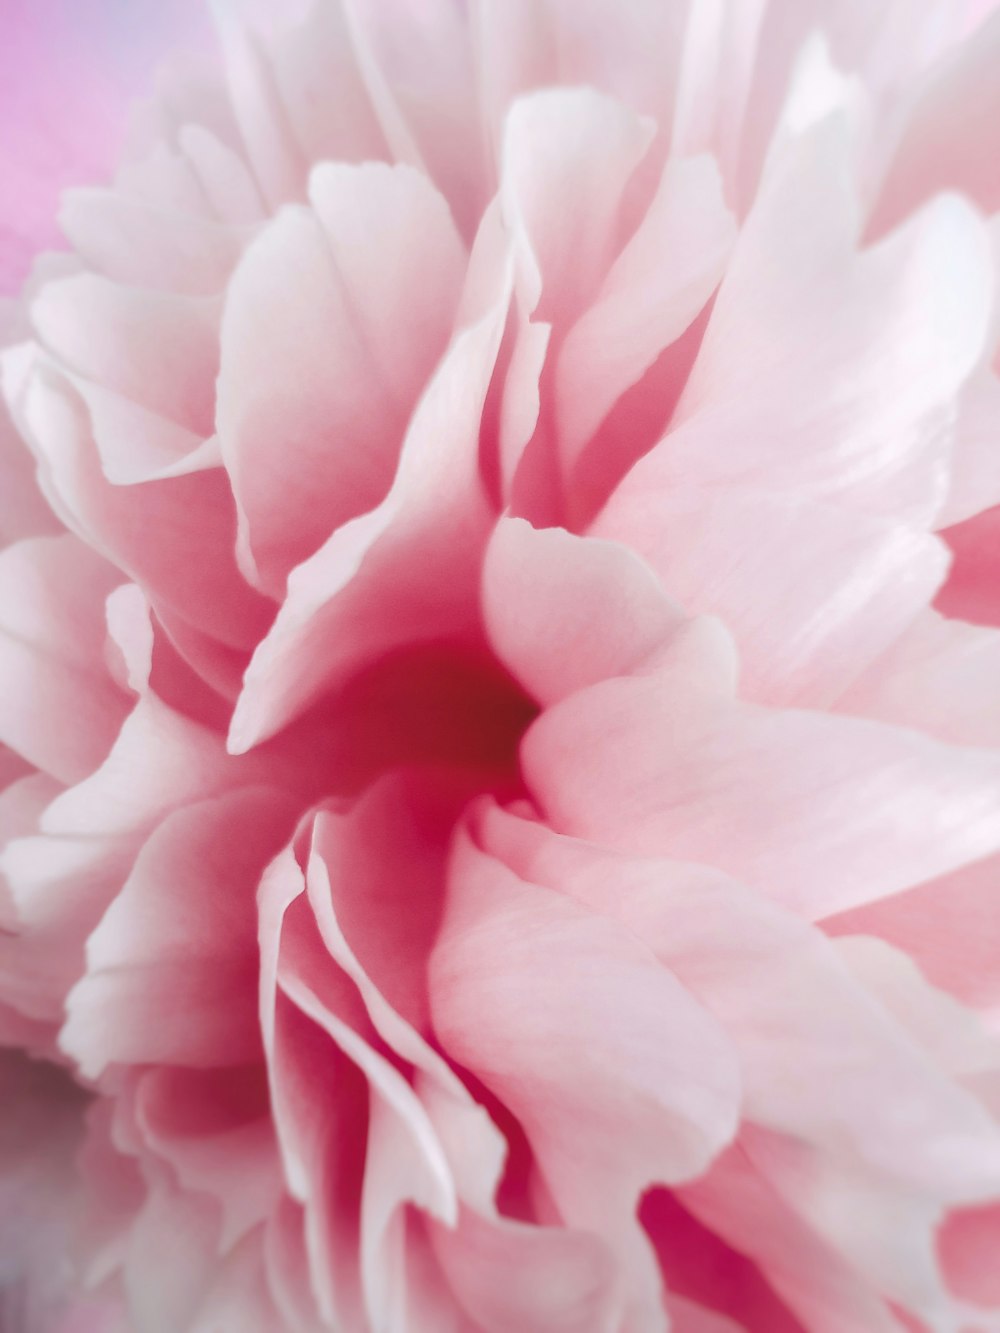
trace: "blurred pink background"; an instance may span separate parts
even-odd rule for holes
[[[35,252],[61,244],[55,220],[60,189],[68,185],[107,179],[113,170],[124,135],[130,103],[149,90],[157,64],[172,50],[195,51],[209,47],[209,22],[205,0],[0,0],[0,294],[14,293],[23,281]]]

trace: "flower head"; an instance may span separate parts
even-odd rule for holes
[[[60,217],[71,251],[37,265],[5,337],[0,586],[0,740],[3,744],[0,1026],[19,1131],[0,1188],[39,1205],[17,1251],[11,1327],[239,1333],[660,1333],[665,1330],[968,1331],[992,1326],[1000,1300],[989,1244],[999,1231],[1000,723],[994,683],[1000,662],[997,251],[1000,22],[982,5],[596,0],[315,0],[279,14],[230,0],[215,6],[221,61],[172,73],[138,111],[115,183],[67,192]]]

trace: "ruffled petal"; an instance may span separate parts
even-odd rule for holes
[[[108,1064],[159,1064],[202,1067],[237,1066],[261,1053],[256,1007],[257,950],[253,906],[260,874],[286,838],[294,821],[289,802],[277,791],[254,789],[184,808],[165,818],[143,847],[127,879],[87,943],[87,972],[67,997],[67,1018],[60,1044],[78,1062],[86,1078],[96,1078]]]
[[[485,541],[487,509],[478,468],[478,429],[506,315],[506,296],[481,322],[456,337],[413,416],[390,491],[380,506],[346,524],[289,576],[287,596],[273,625],[254,653],[232,720],[228,744],[234,753],[243,753],[298,716],[325,692],[334,690],[358,670],[403,645],[473,635],[476,624],[476,555]]]
[[[466,257],[444,201],[418,173],[404,167],[325,165],[317,169],[309,184],[313,210],[284,211],[250,247],[227,290],[217,425],[240,512],[242,557],[249,573],[262,588],[280,596],[289,570],[312,553],[344,522],[375,507],[388,490],[413,405],[447,343]]]
[[[546,1185],[566,1222],[602,1234],[620,1262],[631,1304],[649,1319],[660,1301],[648,1251],[633,1222],[638,1195],[652,1182],[689,1179],[699,1174],[735,1132],[740,1083],[725,1035],[634,936],[559,894],[522,879],[478,848],[466,834],[457,844],[450,875],[448,908],[431,965],[430,994],[435,1029],[447,1050],[503,1100],[524,1128]],[[626,1103],[629,1132],[624,1138],[608,1128],[623,1122]]]
[[[1000,838],[997,804],[1000,762],[993,752],[941,745],[918,733],[871,722],[789,710],[768,710],[723,698],[704,687],[703,674],[715,650],[650,676],[603,683],[558,704],[535,723],[521,745],[526,778],[545,815],[557,829],[637,854],[665,855],[715,864],[778,902],[814,919],[889,895],[991,853]]]
[[[734,223],[724,204],[718,170],[710,157],[669,161],[645,216],[614,262],[594,300],[569,331],[560,354],[555,390],[560,452],[565,467],[571,467],[616,400],[648,370],[658,355],[688,328],[719,283],[735,233]]]
[[[235,509],[225,473],[216,467],[146,483],[122,486],[110,483],[103,472],[85,403],[67,380],[39,353],[23,348],[17,362],[4,365],[14,379],[10,389],[29,440],[39,460],[44,488],[60,516],[86,541],[104,552],[141,585],[167,627],[176,620],[219,642],[221,649],[244,649],[260,635],[269,618],[271,604],[244,582],[235,561]]]
[[[626,546],[573,536],[562,528],[536,529],[522,519],[501,518],[488,546],[483,573],[483,611],[493,649],[528,692],[544,706],[608,677],[629,675],[652,667],[671,635],[684,623],[684,615],[667,599],[653,573]]]
[[[128,697],[110,677],[105,660],[105,600],[122,577],[114,568],[76,538],[69,536],[34,538],[8,547],[0,557],[0,677],[3,681],[0,740],[61,782],[70,784],[87,776],[106,756],[128,712]]]

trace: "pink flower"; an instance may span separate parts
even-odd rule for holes
[[[986,3],[661,0],[326,0],[276,7],[216,4],[221,63],[168,76],[134,121],[115,184],[69,190],[60,209],[70,253],[40,260],[4,327],[0,587],[0,883],[1,1209],[0,1322],[14,1333],[773,1333],[977,1333],[1000,1326],[1000,708],[998,241],[1000,237],[1000,19]]]

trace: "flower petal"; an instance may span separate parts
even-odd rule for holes
[[[555,392],[561,458],[571,468],[616,400],[641,377],[664,348],[676,341],[692,322],[719,283],[736,229],[724,204],[718,170],[710,157],[669,161],[647,213],[614,262],[595,299],[569,331],[560,353]]]
[[[779,902],[813,919],[894,893],[996,851],[1000,837],[1000,760],[991,752],[941,745],[918,733],[870,722],[789,710],[768,710],[715,696],[699,684],[697,660],[645,677],[605,682],[555,705],[532,726],[521,748],[528,784],[556,829],[640,855],[663,855],[713,864]]]
[[[659,651],[685,618],[669,601],[652,573],[625,545],[577,537],[560,528],[536,529],[520,518],[501,518],[488,546],[483,573],[483,612],[493,649],[529,693],[544,706],[608,677],[649,669]]]
[[[228,745],[235,754],[245,752],[301,714],[326,691],[332,691],[362,667],[403,645],[470,635],[477,621],[475,554],[485,541],[486,505],[478,470],[477,433],[506,315],[506,294],[499,307],[456,337],[413,416],[390,492],[379,507],[339,528],[319,550],[290,574],[287,597],[272,627],[255,651],[232,720]]]
[[[37,766],[66,784],[85,778],[105,757],[128,711],[127,697],[109,676],[104,655],[106,599],[122,576],[82,542],[67,534],[60,537],[39,537],[9,546],[0,556],[0,676],[4,683],[0,716],[0,739]]]
[[[629,1272],[634,1300],[649,1299],[646,1250],[633,1230],[633,1213],[639,1193],[653,1181],[688,1179],[700,1173],[734,1132],[740,1088],[725,1036],[635,937],[614,923],[589,912],[565,896],[526,881],[477,848],[467,834],[460,836],[453,859],[448,908],[431,965],[430,990],[434,1024],[445,1049],[498,1095],[522,1123],[546,1183],[566,1222],[604,1234]],[[625,1137],[608,1128],[628,1124]]]
[[[222,448],[240,511],[243,559],[258,585],[280,596],[289,570],[316,550],[340,525],[375,506],[388,490],[412,407],[448,340],[466,258],[445,203],[421,175],[411,169],[371,163],[358,167],[329,163],[317,169],[309,183],[313,212],[286,210],[267,227],[247,251],[228,288],[223,328],[218,422]]]
[[[87,943],[87,972],[67,998],[67,1021],[60,1038],[63,1049],[77,1060],[87,1078],[96,1078],[107,1064],[164,1064],[201,1067],[235,1066],[260,1054],[260,1040],[256,1009],[257,956],[253,908],[259,876],[288,834],[292,820],[288,801],[274,790],[250,790],[181,809],[163,820],[142,849],[129,876]]]

